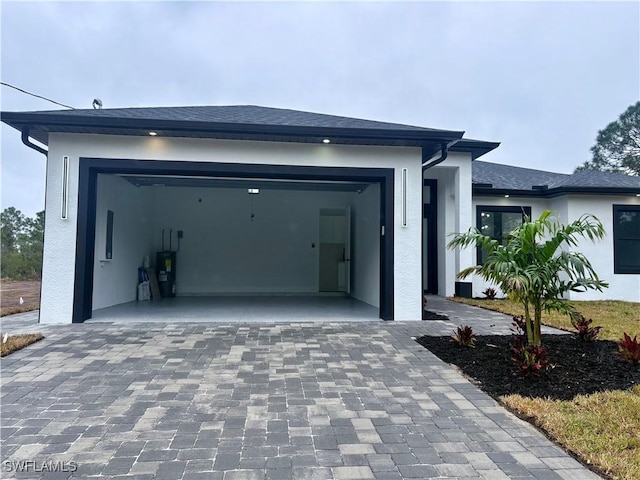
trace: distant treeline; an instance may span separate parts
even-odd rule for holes
[[[16,280],[36,280],[41,278],[44,225],[44,211],[38,212],[34,218],[27,217],[14,207],[8,207],[0,213],[1,245],[1,278]]]

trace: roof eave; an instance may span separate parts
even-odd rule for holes
[[[375,128],[347,128],[314,126],[272,125],[194,121],[188,120],[158,120],[152,119],[144,120],[131,118],[78,116],[74,117],[52,113],[14,112],[2,112],[2,121],[7,124],[21,131],[26,127],[39,130],[55,132],[57,128],[92,128],[103,130],[95,133],[108,133],[109,129],[130,131],[134,135],[145,135],[147,131],[166,132],[168,136],[178,136],[182,133],[236,134],[261,136],[268,135],[285,137],[291,141],[303,137],[327,137],[337,141],[341,139],[389,142],[426,142],[456,140],[463,136],[464,131],[436,130],[432,131],[426,130],[421,131],[411,130]],[[48,138],[33,137],[47,144]]]
[[[462,139],[451,147],[449,151],[471,153],[473,161],[500,146],[500,142],[491,142],[466,139]]]
[[[573,194],[602,195],[636,195],[640,194],[640,187],[561,187],[537,190],[531,190],[491,188],[474,184],[472,192],[477,196],[503,196],[508,195],[511,197],[527,197],[550,198],[564,195]]]

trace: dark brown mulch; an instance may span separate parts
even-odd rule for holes
[[[452,342],[450,337],[439,337],[425,336],[417,338],[418,342],[444,361],[456,365],[483,390],[495,398],[503,395],[516,394],[532,397],[549,397],[553,399],[568,400],[579,394],[589,394],[606,390],[628,389],[640,383],[640,365],[633,366],[621,360],[615,353],[618,349],[615,342],[602,340],[591,342],[582,342],[576,335],[547,335],[543,337],[543,343],[548,349],[548,359],[553,367],[539,377],[531,377],[523,378],[513,373],[517,371],[515,364],[511,359],[510,343],[511,336],[477,336],[475,348],[460,347]]]
[[[423,310],[423,316],[422,320],[449,320],[449,318],[447,315],[439,314],[438,313],[427,310]]]

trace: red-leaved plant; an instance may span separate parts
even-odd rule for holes
[[[462,347],[475,347],[475,340],[476,334],[472,330],[471,326],[458,326],[457,329],[451,337],[451,341]]]
[[[525,319],[522,315],[513,317],[512,328],[513,333],[511,343],[512,360],[515,362],[518,368],[518,374],[522,376],[528,376],[533,375],[538,376],[549,367],[549,362],[547,359],[547,351],[546,347],[542,346],[531,345],[527,343],[525,328]]]
[[[622,334],[624,335],[623,339],[618,342],[618,346],[619,350],[618,353],[622,359],[634,365],[640,364],[640,346],[638,342],[637,335],[634,336],[633,339],[625,332]]]
[[[518,373],[523,376],[528,376],[533,375],[538,376],[549,367],[549,362],[547,359],[547,350],[545,346],[527,345],[522,345],[518,347],[512,346],[512,359],[518,367]]]
[[[495,299],[497,295],[497,291],[493,288],[489,287],[490,288],[487,288],[482,292],[484,296],[488,299]]]
[[[602,326],[597,326],[591,327],[593,320],[591,319],[587,319],[582,315],[578,313],[571,316],[571,322],[574,328],[577,330],[578,336],[582,341],[591,341],[595,340],[600,333]]]

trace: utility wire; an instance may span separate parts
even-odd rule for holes
[[[75,109],[74,107],[60,103],[43,96],[32,93],[20,88],[10,84],[4,82],[0,82],[1,85],[9,87],[21,92],[32,96],[38,98],[42,99],[63,107],[71,109]]]

